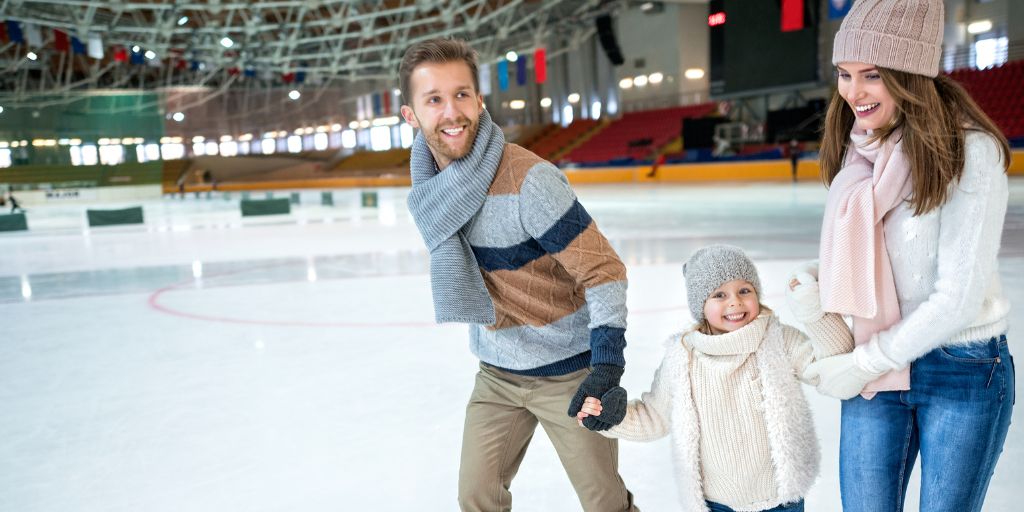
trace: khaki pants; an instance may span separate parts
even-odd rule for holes
[[[462,510],[468,512],[494,512],[511,510],[511,494],[509,489],[523,459],[536,427],[540,423],[552,442],[585,511],[590,512],[634,512],[633,498],[618,473],[618,448],[616,440],[603,437],[578,425],[576,419],[567,415],[568,404],[589,371],[585,369],[557,377],[525,377],[505,372],[482,363],[466,413],[459,481],[459,503]]]

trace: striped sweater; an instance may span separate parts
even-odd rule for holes
[[[562,375],[596,364],[624,365],[627,281],[625,267],[587,212],[577,200],[564,175],[557,167],[515,144],[507,144],[483,206],[464,229],[494,305],[496,318],[494,325],[471,325],[471,351],[485,363],[518,374],[540,376]]]

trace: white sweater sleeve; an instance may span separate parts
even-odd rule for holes
[[[685,368],[679,368],[675,366],[681,362],[679,358],[671,356],[672,351],[680,348],[670,348],[655,374],[650,391],[642,393],[641,398],[628,403],[625,417],[620,424],[600,433],[608,437],[643,442],[660,439],[669,433],[672,392],[672,379],[689,378]]]
[[[948,202],[941,207],[936,280],[933,291],[925,302],[895,325],[877,335],[878,348],[899,367],[903,367],[942,344],[967,327],[979,314],[989,282],[997,270],[997,258],[1008,199],[1008,181],[1003,166],[1000,148],[992,137],[975,132],[969,132],[965,149],[965,169],[959,181],[954,184]]]

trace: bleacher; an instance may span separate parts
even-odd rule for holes
[[[407,173],[410,154],[410,149],[399,148],[385,151],[361,151],[341,160],[332,168],[332,172],[338,172],[346,174],[379,174],[383,171],[402,170]]]
[[[592,136],[601,129],[599,121],[584,119],[572,122],[567,128],[555,128],[526,147],[542,158],[551,161],[555,161],[576,144],[585,137]]]
[[[997,67],[985,70],[965,69],[957,70],[950,73],[950,77],[962,84],[981,107],[1003,131],[1009,139],[1024,138],[1024,95],[1021,88],[1024,83],[1024,60],[1016,60]]]
[[[712,113],[716,107],[712,102],[696,105],[627,113],[582,144],[571,151],[565,158],[570,161],[583,164],[596,163],[623,163],[635,160],[645,160],[651,157],[652,153],[680,135],[682,120],[686,118],[701,117]]]

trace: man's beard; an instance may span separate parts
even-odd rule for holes
[[[456,120],[455,122],[443,127],[439,126],[430,133],[423,132],[427,140],[428,146],[448,160],[453,161],[463,157],[471,151],[478,131],[478,122],[470,122],[467,118],[463,117]],[[461,125],[465,125],[464,133],[465,137],[465,146],[458,148],[452,147],[445,139],[446,136],[442,133],[442,129]]]

